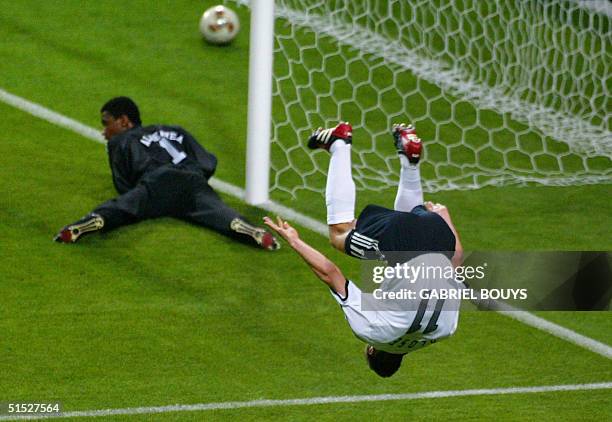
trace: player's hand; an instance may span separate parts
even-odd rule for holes
[[[427,210],[435,213],[439,215],[443,218],[453,233],[455,237],[455,253],[452,259],[453,266],[456,267],[462,265],[463,259],[463,249],[458,232],[455,227],[452,221],[449,211],[445,205],[438,203],[434,203],[427,201],[424,205]]]
[[[266,225],[276,232],[284,239],[288,242],[291,243],[291,242],[299,239],[299,235],[296,229],[291,226],[287,221],[283,221],[278,215],[276,218],[277,219],[276,223],[270,218],[266,216],[264,219],[264,224]]]
[[[424,203],[425,208],[429,211],[437,214],[444,219],[454,233],[456,233],[456,230],[454,228],[448,208],[444,205],[439,203],[435,203],[428,201]]]
[[[427,210],[435,213],[438,214],[444,218],[445,216],[450,218],[449,213],[447,208],[445,205],[438,203],[434,203],[430,201],[428,201],[424,203],[424,205]]]

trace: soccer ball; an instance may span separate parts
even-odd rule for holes
[[[220,45],[229,43],[235,38],[239,31],[240,26],[237,14],[229,8],[222,5],[217,5],[206,10],[201,17],[199,25],[200,31],[206,41],[212,44]]]

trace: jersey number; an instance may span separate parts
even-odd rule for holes
[[[419,331],[421,328],[421,323],[427,307],[429,299],[423,299],[420,303],[415,318],[406,334],[410,334]],[[438,328],[437,322],[444,303],[444,299],[438,299],[436,303],[433,314],[430,318],[428,324],[422,334],[427,334],[434,331]]]
[[[417,313],[408,331],[401,337],[388,344],[401,348],[406,346],[411,349],[418,344],[424,346],[429,343],[430,344],[435,343],[436,340],[431,340],[421,339],[419,340],[411,338],[410,334],[411,334],[420,330],[422,326],[422,320],[428,305],[429,299],[424,299],[420,301]],[[435,331],[438,327],[437,322],[444,303],[444,299],[439,299],[436,303],[433,313],[428,322],[426,327],[422,333],[425,334]]]
[[[171,142],[165,139],[161,139],[159,142],[160,147],[161,147],[168,152],[172,159],[173,164],[177,164],[184,160],[187,156],[186,153],[178,150],[171,144]]]

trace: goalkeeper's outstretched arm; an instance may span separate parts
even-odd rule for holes
[[[346,298],[346,279],[338,267],[330,260],[318,251],[299,238],[297,230],[284,221],[278,216],[276,223],[269,217],[264,217],[264,223],[286,240],[291,247],[295,250],[310,267],[315,274],[326,284],[339,295]]]

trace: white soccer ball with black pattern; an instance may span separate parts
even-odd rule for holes
[[[222,5],[217,5],[206,10],[201,17],[199,25],[200,31],[206,41],[212,44],[221,45],[230,43],[235,38],[239,31],[240,27],[239,19],[236,13],[231,9]]]

